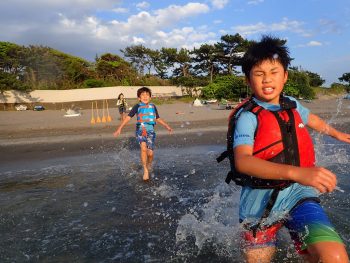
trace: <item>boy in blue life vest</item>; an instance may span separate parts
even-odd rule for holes
[[[144,182],[149,180],[149,172],[152,167],[154,145],[156,134],[154,128],[155,123],[159,123],[165,127],[171,134],[173,130],[164,120],[162,120],[159,116],[156,106],[150,102],[151,98],[151,91],[148,87],[143,87],[137,90],[137,96],[140,102],[133,107],[127,117],[123,120],[121,124],[118,128],[113,134],[116,138],[120,134],[123,127],[130,121],[132,117],[136,114],[137,118],[136,129],[136,137],[140,145],[141,149],[141,160],[144,172],[143,177]]]
[[[288,67],[291,60],[288,49],[280,39],[264,36],[261,41],[253,44],[249,47],[242,60],[242,70],[251,89],[253,96],[242,104],[232,115],[230,121],[232,129],[227,136],[232,136],[231,152],[228,145],[227,155],[231,161],[231,170],[228,176],[228,180],[233,180],[242,187],[240,199],[239,218],[243,227],[242,236],[242,249],[247,262],[270,262],[275,252],[276,234],[283,225],[287,228],[297,251],[309,262],[349,262],[345,246],[319,203],[318,197],[320,193],[332,192],[337,184],[337,179],[335,174],[325,168],[316,166],[312,140],[305,126],[344,142],[350,143],[350,134],[342,133],[329,125],[300,104],[295,98],[281,95],[288,76]]]

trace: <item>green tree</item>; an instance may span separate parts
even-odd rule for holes
[[[133,45],[135,46],[130,46],[121,51],[124,55],[130,62],[133,67],[137,70],[139,74],[144,75],[144,70],[146,66],[149,61],[147,55],[148,49],[142,45]]]
[[[213,80],[214,75],[218,74],[221,68],[221,64],[219,62],[219,51],[216,46],[207,44],[203,44],[198,48],[194,48],[194,49],[191,53],[193,56],[192,60],[194,63],[193,69],[196,74],[199,75],[209,76],[210,82],[214,81]]]
[[[319,74],[308,71],[305,71],[306,75],[307,74],[309,78],[309,82],[311,87],[318,87],[323,85],[325,81],[324,78],[323,80]]]
[[[248,46],[250,42],[242,37],[241,35],[237,33],[238,34],[232,35],[227,35],[221,36],[221,40],[216,45],[219,51],[219,58],[221,62],[226,70],[225,74],[231,75],[234,71],[234,67],[239,65],[240,63],[241,55],[246,51]]]
[[[245,96],[247,91],[247,87],[245,83],[243,78],[232,75],[226,75],[224,76],[219,76],[215,78],[213,82],[204,87],[203,87],[201,95],[205,98],[228,99],[237,99],[241,97],[243,93]]]
[[[98,78],[103,79],[105,85],[112,85],[116,84],[119,85],[123,85],[127,84],[129,85],[137,78],[137,74],[135,70],[131,67],[129,63],[119,56],[109,53],[101,55],[97,60],[96,65],[96,70]],[[101,82],[95,81],[96,85],[97,84],[101,85]],[[90,81],[91,85],[94,81]]]
[[[181,77],[179,76],[188,77],[190,74],[191,64],[192,60],[190,56],[190,51],[182,47],[179,51],[175,48],[162,48],[161,50],[162,56],[164,60],[164,64],[167,68],[167,72],[168,71],[172,70],[172,77]]]
[[[208,84],[208,80],[207,79],[203,77],[187,76],[182,76],[172,79],[172,83],[182,88],[182,93],[190,96],[193,97],[193,96],[198,97],[199,93],[199,88]]]
[[[25,84],[18,79],[15,74],[11,74],[6,72],[0,71],[0,92],[2,93],[6,90],[27,90],[28,88]]]
[[[338,77],[339,81],[343,82],[347,82],[347,92],[350,92],[350,73],[344,73],[339,79]]]
[[[310,79],[307,73],[303,71],[295,70],[295,68],[293,68],[288,70],[289,75],[288,76],[288,80],[285,86],[285,88],[284,92],[288,95],[301,97],[307,99],[312,99],[315,97],[315,93],[313,89],[311,88],[310,83]]]

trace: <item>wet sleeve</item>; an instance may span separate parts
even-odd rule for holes
[[[160,117],[156,106],[154,105],[155,112],[156,116],[156,119],[159,119]]]
[[[234,148],[240,145],[249,145],[253,146],[254,142],[254,134],[257,126],[257,122],[256,117],[253,113],[249,112],[244,112],[242,113],[241,113],[236,123],[236,125],[233,136],[234,140],[233,144],[233,148]]]
[[[138,111],[139,104],[137,104],[134,106],[133,107],[129,113],[128,115],[131,119]]]
[[[289,98],[293,100],[296,102],[297,106],[297,108],[296,108],[301,117],[304,124],[307,124],[308,123],[308,119],[310,112],[310,110],[302,105],[299,101],[292,97]]]

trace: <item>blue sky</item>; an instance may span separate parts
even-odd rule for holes
[[[337,81],[343,73],[350,72],[350,0],[344,0],[222,0],[189,1],[181,0],[164,1],[100,0],[2,0],[0,11],[0,41],[7,41],[23,45],[33,44],[47,46],[93,61],[96,55],[108,52],[119,54],[121,49],[134,44],[140,44],[155,49],[163,47],[185,47],[191,49],[204,43],[216,43],[222,35],[239,33],[249,40],[258,40],[262,34],[270,34],[287,40],[293,60],[292,65],[320,74],[325,79],[327,85]]]

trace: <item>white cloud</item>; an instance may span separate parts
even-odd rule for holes
[[[122,7],[118,8],[113,8],[112,11],[116,13],[127,13],[130,11],[126,8],[120,8]]]
[[[300,44],[296,46],[300,48],[310,47],[323,46],[324,44],[318,41],[309,41],[309,42],[305,44]]]
[[[143,38],[135,37],[135,35],[132,39],[132,44],[137,45],[141,44],[145,44],[146,43],[144,39]]]
[[[210,9],[208,5],[201,3],[188,3],[184,5],[171,5],[164,8],[151,11],[141,11],[130,16],[126,19],[122,20],[118,18],[118,14],[132,11],[121,7],[118,0],[77,0],[73,6],[69,0],[54,1],[34,0],[30,3],[23,3],[20,10],[11,5],[6,6],[0,10],[0,39],[24,45],[35,44],[48,46],[78,56],[89,59],[93,59],[95,55],[107,52],[116,52],[132,44],[142,44],[151,48],[159,48],[164,46],[175,47],[181,47],[197,45],[201,43],[207,43],[218,37],[212,32],[205,26],[188,26],[187,21],[201,15],[208,13]],[[98,11],[113,11],[115,19],[107,20],[102,17],[98,17]],[[15,5],[20,3],[24,0],[13,0]]]
[[[319,21],[320,27],[320,31],[325,34],[332,33],[338,34],[339,33],[342,31],[342,26],[341,26],[335,21],[327,19],[322,19]]]
[[[145,9],[149,8],[150,4],[148,2],[144,1],[143,2],[137,3],[136,6],[138,9]]]
[[[307,43],[307,46],[322,46],[323,44],[321,42],[315,41],[311,41]]]
[[[253,1],[248,1],[247,4],[250,5],[257,5],[264,2],[264,0],[251,0]]]
[[[249,35],[265,33],[270,32],[283,32],[288,31],[292,32],[297,33],[303,36],[310,36],[310,34],[304,29],[303,28],[304,23],[299,21],[293,20],[289,20],[285,17],[281,22],[277,23],[266,24],[262,22],[256,23],[258,24],[249,25],[245,25],[237,26],[233,28],[234,31],[239,33],[244,36],[249,36]]]
[[[209,32],[191,27],[184,27],[180,29],[175,29],[169,32],[159,31],[157,33],[157,40],[156,44],[159,46],[187,47],[192,46],[196,43],[207,43],[212,39],[216,38],[216,34],[212,32]]]
[[[214,8],[221,9],[223,9],[229,2],[229,0],[211,0],[211,4],[212,4]]]

